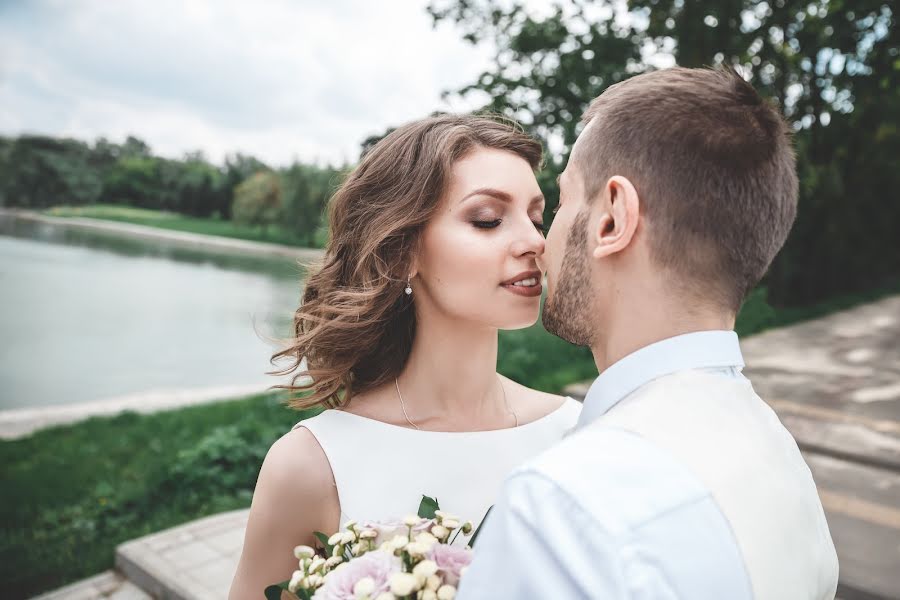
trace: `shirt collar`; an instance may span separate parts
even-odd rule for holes
[[[580,428],[607,412],[621,400],[650,381],[683,370],[733,367],[740,369],[745,366],[736,333],[732,331],[701,331],[668,338],[644,347],[621,359],[602,372],[593,383],[587,393],[576,429]]]

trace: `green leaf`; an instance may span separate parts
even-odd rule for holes
[[[431,498],[427,496],[423,495],[418,511],[418,516],[422,518],[431,519],[435,518],[435,511],[439,510],[440,507],[436,498]]]
[[[332,556],[334,546],[328,543],[329,537],[323,533],[315,530],[314,534],[316,538],[320,541],[325,549],[327,558],[328,557]]]
[[[475,543],[477,538],[484,526],[489,516],[493,506],[491,506],[486,513],[484,518],[475,531],[467,544],[470,548],[474,548]]]
[[[266,600],[281,600],[284,598],[292,599],[297,598],[300,600],[311,600],[311,597],[308,591],[299,589],[296,595],[288,590],[289,581],[287,580],[278,584],[274,584],[267,587],[264,592]]]

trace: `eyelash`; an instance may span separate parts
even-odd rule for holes
[[[492,221],[474,221],[473,224],[476,228],[483,229],[490,229],[495,228],[501,224],[502,220],[501,219],[497,219]],[[537,230],[546,235],[546,232],[544,224],[535,221],[531,221],[535,226]]]

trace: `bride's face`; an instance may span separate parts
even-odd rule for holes
[[[542,274],[535,260],[544,252],[543,219],[544,198],[528,162],[514,153],[479,147],[454,164],[447,189],[440,199],[439,210],[424,229],[413,282],[414,295],[421,317],[425,318],[433,310],[450,317],[503,329],[515,329],[533,325],[538,318],[542,285]]]

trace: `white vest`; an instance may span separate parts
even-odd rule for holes
[[[796,443],[769,406],[762,401],[745,378],[727,378],[700,371],[683,371],[646,384],[589,425],[612,426],[636,433],[665,450],[687,467],[707,487],[732,529],[756,598],[760,600],[832,600],[836,592],[838,568],[837,557],[813,479]]]

